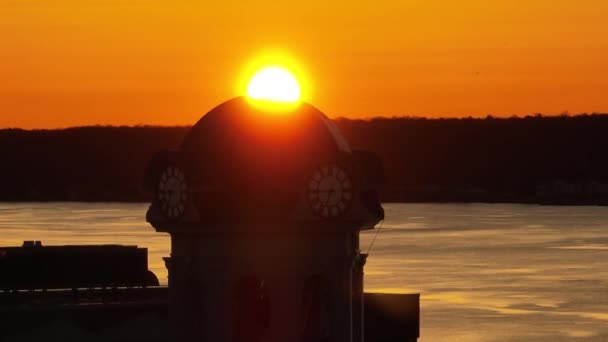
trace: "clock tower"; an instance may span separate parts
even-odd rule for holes
[[[169,271],[170,317],[175,341],[328,341],[363,341],[363,268],[366,258],[359,248],[359,231],[372,229],[385,215],[376,195],[376,187],[382,179],[382,167],[375,155],[369,152],[352,150],[333,123],[319,110],[304,102],[278,111],[240,96],[221,104],[202,117],[191,129],[178,150],[158,152],[150,164],[146,178],[147,188],[155,194],[146,218],[157,230],[171,234],[171,257],[166,259]]]

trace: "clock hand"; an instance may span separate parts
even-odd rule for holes
[[[332,188],[325,190],[318,190],[319,193],[328,193],[327,198],[324,202],[324,204],[328,204],[330,202],[332,195],[333,194],[335,190]]]

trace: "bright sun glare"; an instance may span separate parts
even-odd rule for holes
[[[290,71],[283,67],[279,66],[266,66],[255,73],[248,83],[246,93],[252,99],[286,103],[295,102],[299,100],[301,96],[301,92],[299,83],[295,76]]]

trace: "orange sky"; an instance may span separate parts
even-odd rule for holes
[[[215,105],[238,94],[235,86],[246,64],[269,49],[280,49],[293,57],[309,76],[313,88],[308,100],[332,116],[365,117],[380,115],[473,116],[572,112],[608,112],[608,2],[604,0],[458,0],[426,0],[330,2],[326,0],[288,1],[249,1],[135,0],[0,0],[0,127],[47,128],[96,124],[190,124]]]

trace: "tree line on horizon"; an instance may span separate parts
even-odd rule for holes
[[[339,118],[334,120],[353,148],[375,151],[384,163],[386,179],[381,195],[384,201],[490,201],[572,203],[603,203],[608,197],[608,160],[608,114],[588,115],[534,116],[503,118],[442,118],[438,119],[405,117],[362,120]],[[0,131],[0,201],[146,201],[150,195],[143,190],[142,181],[147,164],[156,151],[178,147],[190,127],[161,127],[149,126],[127,127],[92,126],[53,130],[35,130],[5,129]]]

